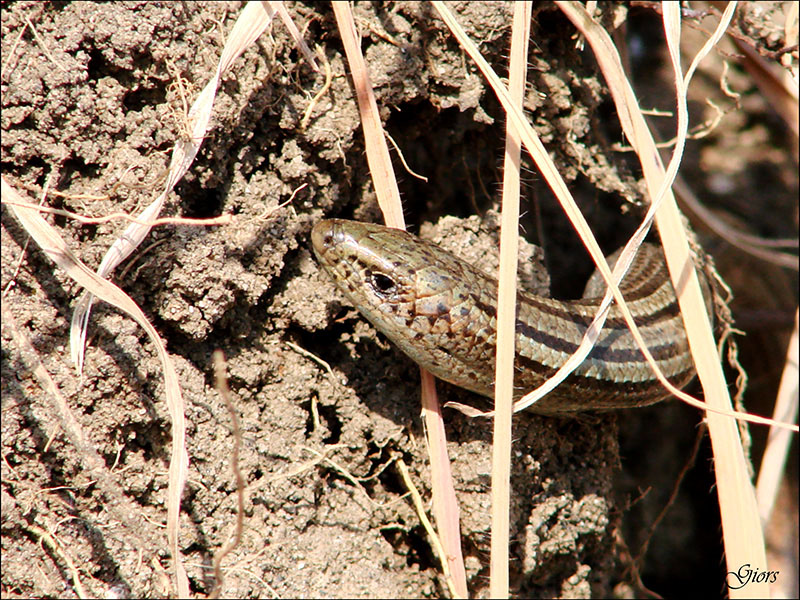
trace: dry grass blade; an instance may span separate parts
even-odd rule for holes
[[[358,35],[349,5],[344,2],[333,2],[333,8],[351,71],[358,101],[367,154],[367,158],[379,203],[387,226],[405,229],[401,202],[381,121],[364,58],[361,52]],[[447,451],[444,424],[435,391],[435,384],[433,376],[421,369],[422,405],[423,419],[426,426],[426,439],[432,472],[431,481],[434,510],[436,521],[457,596],[467,597],[466,577],[460,540],[459,513]]]
[[[333,2],[333,8],[351,71],[359,107],[367,154],[367,159],[381,210],[388,226],[405,230],[405,225],[399,193],[374,93],[370,82],[366,63],[360,49],[359,36],[348,4],[344,2]]]
[[[278,13],[282,21],[292,37],[296,45],[302,53],[307,61],[315,71],[319,70],[314,57],[313,53],[306,43],[288,12],[284,2],[280,1],[271,0],[267,3],[272,9]]]
[[[727,563],[731,571],[743,564],[750,563],[766,569],[763,536],[758,520],[756,503],[735,421],[719,415],[719,411],[731,411],[730,401],[707,314],[703,308],[703,299],[694,269],[685,269],[691,263],[689,247],[674,197],[667,191],[656,217],[668,264],[677,292],[691,349],[709,407],[717,410],[706,412],[714,453]],[[664,173],[655,144],[636,105],[636,98],[625,79],[619,58],[608,34],[581,8],[569,3],[559,2],[559,7],[584,34],[592,47],[612,93],[623,128],[640,158],[648,187],[654,197],[664,183]],[[754,585],[746,590],[731,590],[732,595],[743,593],[769,594],[765,584]],[[674,43],[674,39],[667,30],[669,43]]]
[[[772,427],[769,433],[758,476],[756,487],[756,494],[761,522],[765,525],[769,520],[785,467],[786,459],[791,445],[792,437],[788,431]],[[795,422],[798,416],[798,379],[800,356],[798,345],[800,312],[796,312],[794,327],[787,351],[785,364],[772,417],[778,421]]]
[[[459,597],[466,597],[458,593],[457,588],[449,569],[449,565],[444,548],[432,524],[426,514],[422,498],[412,479],[407,466],[402,459],[398,459],[396,463],[402,478],[411,496],[413,504],[418,516],[430,538],[433,547],[441,562],[443,571],[445,577],[451,594],[454,598]]]
[[[175,144],[164,188],[157,198],[138,215],[138,222],[150,222],[158,217],[168,194],[187,172],[201,146],[206,134],[218,86],[222,76],[245,50],[256,41],[271,22],[275,12],[269,3],[249,2],[238,18],[223,49],[215,74],[196,98],[187,114],[182,137]],[[109,249],[97,270],[98,275],[106,277],[139,246],[150,230],[150,226],[137,222],[130,225]],[[82,368],[84,347],[93,298],[86,294],[78,302],[72,318],[70,342],[72,360],[80,374]]]
[[[176,373],[173,365],[157,333],[144,314],[131,298],[115,285],[94,273],[75,256],[55,229],[44,220],[36,209],[10,205],[12,211],[25,229],[47,256],[77,282],[99,298],[128,314],[144,328],[158,352],[164,372],[165,395],[171,419],[172,447],[169,473],[167,531],[177,582],[177,596],[188,597],[189,592],[188,581],[179,551],[179,537],[178,520],[180,501],[188,470],[188,456],[185,443],[185,430],[184,405]],[[2,196],[20,202],[26,201],[2,178]]]
[[[427,371],[420,369],[426,441],[431,467],[431,481],[434,513],[439,531],[439,537],[444,547],[446,560],[456,589],[456,597],[467,598],[466,574],[460,540],[459,512],[447,450],[444,424],[435,390],[435,378]]]
[[[508,122],[505,147],[500,249],[495,388],[495,412],[492,454],[492,521],[490,575],[490,595],[495,598],[508,597],[509,574],[508,569],[509,547],[510,464],[511,459],[516,306],[516,289],[520,180],[521,139],[513,123]],[[524,96],[527,70],[528,42],[530,35],[531,2],[516,3],[512,28],[509,76],[509,92],[512,99],[521,110]]]

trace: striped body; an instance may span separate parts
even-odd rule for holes
[[[324,220],[312,230],[312,242],[319,261],[347,297],[371,323],[417,363],[443,380],[493,398],[496,331],[497,280],[438,246],[403,231],[372,224],[341,220]],[[558,387],[531,407],[532,411],[545,414],[642,406],[657,402],[669,396],[645,360],[614,303],[596,345],[583,364]],[[539,386],[560,367],[577,348],[600,303],[601,297],[566,301],[520,292],[517,303],[515,378],[515,399]],[[645,243],[639,251],[620,287],[647,345],[662,371],[679,388],[687,384],[695,373],[675,295],[660,248]]]

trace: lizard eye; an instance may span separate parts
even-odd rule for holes
[[[381,273],[372,273],[370,277],[370,284],[375,292],[380,295],[388,295],[395,291],[396,285],[394,281],[389,277]]]

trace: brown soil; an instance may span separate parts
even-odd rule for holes
[[[298,4],[288,8],[310,42],[323,47],[333,72],[333,83],[303,132],[299,120],[325,77],[305,65],[280,22],[239,60],[217,96],[212,128],[191,170],[171,195],[162,214],[201,217],[234,214],[235,223],[222,227],[167,226],[156,229],[114,280],[136,300],[157,328],[177,365],[187,409],[190,469],[181,518],[181,545],[193,593],[204,596],[214,587],[212,561],[236,519],[230,418],[213,385],[211,352],[224,349],[243,435],[240,465],[247,484],[243,541],[225,560],[225,597],[416,597],[448,594],[434,554],[393,460],[405,460],[424,498],[429,498],[429,471],[421,428],[417,369],[358,316],[317,268],[309,248],[309,228],[326,215],[378,221],[352,86],[330,7]],[[76,597],[73,568],[91,596],[130,597],[167,595],[170,564],[164,530],[170,427],[157,356],[143,331],[129,319],[100,305],[93,314],[83,376],[77,379],[68,356],[70,309],[81,290],[39,252],[5,206],[2,215],[3,354],[2,371],[2,597]],[[181,133],[179,75],[191,100],[211,77],[225,36],[242,7],[226,3],[51,4],[23,2],[2,7],[2,157],[4,178],[34,199],[48,185],[47,205],[93,216],[137,211],[157,195],[172,143]],[[519,596],[578,597],[638,594],[629,567],[690,453],[700,415],[675,402],[638,411],[561,420],[524,415],[516,421],[512,487],[512,585]],[[430,179],[426,185],[397,166],[409,221],[415,231],[447,214],[462,217],[496,208],[503,125],[496,99],[427,3],[358,3],[354,9],[384,122],[410,166]],[[639,171],[630,156],[610,150],[620,137],[608,93],[589,53],[576,51],[573,30],[553,5],[538,6],[531,46],[528,114],[609,251],[617,247],[638,219]],[[764,236],[796,237],[797,174],[789,134],[734,59],[730,84],[745,96],[738,110],[721,92],[712,67],[696,77],[693,124],[707,117],[704,97],[712,97],[729,112],[712,135],[690,144],[682,173],[698,194],[740,227]],[[719,595],[724,573],[715,495],[705,443],[697,465],[653,539],[641,571],[645,585],[666,596],[688,589],[708,597]],[[733,306],[756,345],[741,350],[752,381],[746,400],[773,399],[796,298],[797,276],[765,265],[710,237],[703,238],[741,301]],[[491,426],[450,411],[446,414],[471,595],[487,596]],[[545,250],[556,293],[578,295],[583,283],[563,274],[591,271],[539,175],[529,174],[525,229]],[[617,7],[603,23],[625,23],[643,106],[672,110],[670,78],[655,12]],[[509,3],[453,3],[460,21],[498,71],[504,73],[511,18]],[[33,371],[34,358],[10,338],[9,319],[31,343],[117,487],[109,492],[90,474],[90,457],[64,435],[53,398]],[[83,261],[93,269],[124,226],[119,222],[85,226],[64,217],[50,218]],[[756,15],[744,9],[736,26],[763,51],[782,48],[775,4]],[[459,225],[492,243],[492,217]],[[481,400],[440,383],[440,399]],[[269,213],[305,183],[291,205]],[[795,481],[786,510],[797,510]],[[297,347],[328,362],[331,373]]]

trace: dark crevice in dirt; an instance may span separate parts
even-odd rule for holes
[[[385,529],[381,532],[383,536],[397,551],[405,556],[406,564],[409,567],[416,567],[421,571],[427,569],[436,567],[439,562],[432,552],[431,547],[427,539],[427,532],[420,526],[408,530],[390,529]]]
[[[320,442],[325,445],[333,445],[340,443],[342,428],[342,423],[338,416],[334,407],[317,404],[316,411],[320,422],[315,422],[312,406],[313,399],[309,401],[301,403],[301,407],[307,411],[306,429],[306,433],[309,438],[322,435]]]
[[[222,214],[225,200],[222,190],[216,189],[209,190],[204,188],[199,182],[195,181],[182,187],[180,191],[182,196],[187,199],[184,205],[184,215],[188,218],[211,218],[220,216]]]
[[[112,77],[120,82],[129,84],[133,82],[133,78],[130,70],[114,67],[106,58],[103,51],[95,48],[88,51],[89,60],[86,66],[86,72],[88,80],[96,82],[104,77]]]
[[[95,163],[86,163],[83,158],[79,156],[73,156],[62,163],[60,176],[62,180],[58,183],[65,184],[71,181],[86,177],[91,178],[97,177],[101,171],[101,166]]]
[[[129,111],[136,112],[140,112],[144,109],[155,104],[160,104],[166,102],[166,96],[158,81],[158,85],[154,85],[150,87],[141,87],[140,89],[126,93],[123,100],[125,106]]]
[[[664,526],[655,532],[651,545],[655,564],[661,560],[669,561],[677,548],[670,532],[675,527],[684,528],[688,526],[687,520],[694,520],[698,523],[719,523],[720,518],[716,496],[712,456],[707,438],[702,444],[693,469],[687,475],[676,503],[669,512]],[[719,594],[719,581],[724,578],[724,548],[722,544],[722,531],[717,527],[710,527],[694,538],[691,546],[683,549],[689,561],[697,561],[704,557],[714,557],[718,559],[708,577],[698,578],[696,573],[686,572],[666,579],[653,566],[643,569],[642,577],[646,584],[654,589],[663,589],[667,596],[677,594],[691,585],[693,580],[703,593],[712,595]],[[652,489],[644,499],[644,506],[634,505],[628,515],[625,531],[631,534],[628,539],[635,551],[644,539],[632,533],[634,524],[653,517],[646,516],[648,511],[658,509],[666,503],[665,490]],[[688,459],[688,450],[681,459]]]
[[[441,207],[451,207],[449,214],[467,216],[474,213],[477,206],[481,212],[497,201],[497,177],[499,173],[499,158],[502,148],[502,139],[494,128],[475,122],[473,113],[460,111],[455,108],[440,110],[429,103],[416,103],[409,106],[401,106],[391,112],[386,128],[401,147],[414,149],[414,153],[404,150],[404,159],[414,171],[424,169],[429,181],[425,183],[405,172],[400,161],[395,159],[403,197],[414,201],[407,202],[405,211],[410,230],[417,231],[421,221],[436,221],[442,214]]]

